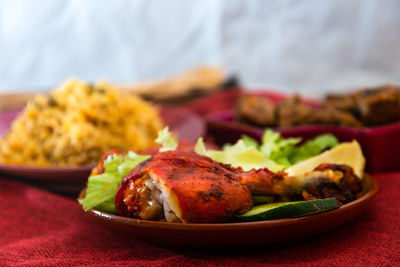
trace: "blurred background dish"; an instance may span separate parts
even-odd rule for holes
[[[154,102],[166,104],[181,104],[210,94],[222,90],[227,90],[239,86],[239,78],[233,75],[229,75],[222,69],[217,67],[202,65],[186,70],[185,72],[161,79],[137,83],[132,83],[114,84],[112,85],[125,93],[134,94],[138,95],[147,100]],[[30,100],[32,100],[37,92],[24,92],[32,89],[26,88],[22,90],[12,89],[4,89],[5,93],[0,93],[0,109],[8,109],[24,105]]]
[[[86,181],[91,171],[95,164],[87,164],[80,166],[49,166],[45,167],[23,166],[0,164],[0,173],[13,177],[17,179],[26,181],[32,184],[52,191],[70,196],[76,197]],[[199,137],[205,134],[206,128],[204,120],[195,113],[182,107],[171,107],[165,106],[160,108],[160,115],[164,124],[169,126],[172,132],[176,134],[180,140],[187,140],[193,143]],[[7,132],[15,118],[16,118],[23,108],[21,107],[12,109],[0,110],[0,136]]]
[[[365,156],[367,160],[367,171],[374,172],[382,171],[399,170],[400,166],[396,154],[400,145],[400,141],[398,137],[400,134],[400,121],[370,128],[366,127],[355,127],[332,125],[295,125],[288,127],[277,127],[276,130],[280,132],[286,137],[294,137],[299,136],[307,140],[323,133],[332,133],[341,141],[349,141],[356,139],[361,145]],[[214,98],[216,106],[220,105],[223,109],[219,109],[206,115],[206,119],[209,133],[214,136],[217,144],[222,144],[228,142],[233,143],[244,134],[248,135],[256,139],[260,139],[265,128],[263,127],[251,125],[237,121],[235,114],[234,107],[242,93],[238,92],[232,92],[227,104],[222,103],[218,96]],[[291,98],[290,96],[272,91],[263,91],[255,93],[255,96],[268,99],[268,104],[276,105],[281,102]],[[319,101],[303,98],[304,107],[310,108],[322,106]],[[382,121],[388,121],[384,114],[380,117]],[[209,102],[211,106],[213,102],[211,98]],[[257,113],[261,116],[262,113]]]
[[[54,166],[78,166],[96,163],[101,155],[112,149],[131,149],[137,152],[145,150],[155,145],[154,141],[158,132],[164,127],[157,107],[134,94],[126,94],[104,82],[94,85],[72,79],[67,81],[55,89],[48,95],[36,95],[26,106],[13,122],[9,130],[0,141],[0,162],[4,164],[41,167]]]
[[[302,125],[330,125],[343,126],[357,128],[369,128],[396,123],[400,121],[400,87],[392,85],[384,85],[380,86],[365,88],[349,93],[343,94],[330,94],[324,99],[311,105],[304,100],[300,95],[296,94],[274,102],[268,96],[252,94],[242,94],[236,102],[234,107],[235,117],[238,122],[246,123],[250,125],[262,127],[280,127],[284,128]]]
[[[199,98],[221,90],[234,88],[239,85],[239,81],[237,77],[228,75],[220,68],[209,66],[199,66],[178,75],[160,80],[138,83],[140,84],[133,84],[117,85],[123,91],[137,94],[148,100],[159,103],[181,104],[185,102]]]

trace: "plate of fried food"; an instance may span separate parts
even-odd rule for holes
[[[270,129],[264,131],[261,143],[246,135],[233,144],[227,144],[220,149],[213,149],[206,146],[201,137],[192,145],[180,143],[164,128],[155,140],[162,146],[148,154],[137,154],[131,151],[110,151],[104,155],[92,172],[78,199],[79,203],[89,217],[109,230],[156,245],[174,247],[199,247],[203,248],[262,245],[294,242],[327,231],[356,217],[368,207],[379,187],[375,179],[364,173],[365,159],[358,141],[340,142],[332,134],[324,134],[303,143],[301,138],[285,138]]]
[[[400,87],[392,85],[386,85],[370,88],[365,88],[346,94],[331,94],[322,100],[305,99],[298,95],[291,96],[273,92],[262,92],[244,93],[237,100],[233,109],[211,113],[206,118],[209,131],[214,135],[219,143],[234,141],[244,133],[256,139],[261,138],[264,127],[272,127],[286,137],[294,137],[299,136],[307,140],[323,133],[332,133],[341,141],[350,141],[355,138],[361,145],[368,163],[367,170],[374,172],[379,171],[400,170],[400,163],[396,159],[397,150],[400,149],[400,100]]]
[[[158,133],[164,126],[168,126],[181,140],[186,139],[192,142],[204,133],[205,127],[203,120],[195,114],[183,108],[170,108],[154,105],[133,94],[125,93],[114,87],[104,82],[93,85],[74,79],[66,82],[46,95],[37,95],[24,107],[0,110],[0,131],[3,136],[0,139],[0,172],[4,174],[22,177],[26,179],[69,183],[84,182],[92,169],[103,154],[112,149],[130,150],[140,152],[156,145],[154,140]]]

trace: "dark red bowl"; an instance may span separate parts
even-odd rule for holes
[[[323,133],[333,133],[341,142],[346,141],[357,140],[360,144],[367,162],[367,171],[374,172],[400,170],[400,162],[398,159],[398,151],[400,151],[400,123],[392,124],[371,128],[355,128],[335,126],[299,126],[288,128],[275,128],[285,137],[302,137],[305,141]],[[211,113],[206,116],[206,121],[209,133],[215,137],[217,144],[232,143],[239,139],[243,133],[259,140],[263,133],[264,129],[243,124],[235,121],[233,110],[227,110]]]

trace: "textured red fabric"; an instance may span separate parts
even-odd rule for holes
[[[376,175],[380,185],[380,190],[369,209],[362,215],[353,221],[341,227],[312,239],[278,248],[261,248],[251,251],[234,250],[234,251],[216,249],[212,252],[173,250],[153,247],[133,239],[116,234],[102,228],[87,218],[76,201],[15,181],[0,178],[0,266],[21,265],[26,266],[51,265],[89,265],[104,266],[117,265],[140,266],[150,265],[155,266],[173,265],[178,266],[218,265],[233,266],[246,265],[251,266],[268,264],[328,265],[350,266],[383,265],[400,266],[400,173],[384,173]]]
[[[178,266],[219,265],[226,266],[287,265],[292,264],[320,266],[348,266],[385,265],[400,266],[400,172],[375,175],[380,183],[380,191],[369,209],[362,215],[353,221],[341,227],[312,239],[278,248],[260,248],[243,251],[239,249],[231,250],[216,249],[212,251],[187,251],[157,248],[131,238],[112,233],[102,228],[87,218],[76,201],[25,184],[0,177],[0,266],[69,266],[73,265],[120,266]],[[215,111],[233,108],[234,102],[240,93],[239,89],[226,92],[220,92],[207,98],[188,103],[187,107],[202,115]],[[0,122],[6,121],[0,118]]]
[[[221,91],[205,97],[189,102],[184,105],[187,108],[192,110],[200,115],[205,115],[211,112],[219,111],[224,110],[228,110],[233,108],[236,101],[242,92],[242,89],[231,89],[227,91]]]

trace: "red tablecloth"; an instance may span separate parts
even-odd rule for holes
[[[178,266],[187,265],[195,266],[204,264],[213,265],[246,265],[250,266],[272,264],[337,265],[341,266],[370,265],[400,265],[400,172],[375,175],[380,183],[380,191],[369,209],[361,216],[352,222],[333,231],[308,240],[278,248],[260,248],[256,250],[241,250],[187,251],[157,248],[133,239],[112,233],[94,223],[86,216],[76,201],[12,180],[0,177],[0,266],[9,265],[37,266],[42,265],[95,265],[99,266],[122,265],[137,266],[150,265],[155,266],[174,265]],[[220,93],[185,105],[203,116],[211,111],[230,109],[239,94],[238,90]]]
[[[202,264],[243,265],[251,266],[268,263],[279,264],[348,265],[400,265],[400,173],[387,173],[376,175],[380,185],[380,191],[369,209],[361,216],[352,222],[330,232],[309,240],[279,248],[260,248],[255,251],[227,250],[222,252],[217,249],[213,252],[189,251],[156,248],[133,239],[115,234],[97,225],[86,216],[76,201],[15,181],[0,178],[0,265],[35,265],[124,265],[139,266],[146,265],[159,266],[168,264],[179,266],[184,264],[195,266]]]

